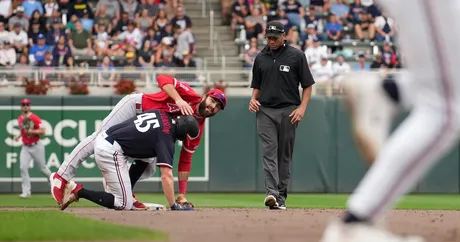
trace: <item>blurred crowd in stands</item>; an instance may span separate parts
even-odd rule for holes
[[[304,51],[317,83],[328,82],[334,82],[334,77],[339,76],[352,70],[367,70],[383,68],[388,69],[401,68],[400,58],[393,43],[397,37],[398,31],[397,26],[393,19],[378,7],[378,2],[383,0],[234,0],[231,10],[231,27],[235,32],[237,36],[241,38],[240,31],[244,32],[243,37],[248,41],[244,53],[244,67],[251,68],[255,58],[263,47],[264,33],[266,23],[273,20],[279,20],[284,23],[287,40],[291,45]],[[346,42],[356,42],[355,46],[367,46],[367,50],[357,51],[344,48]],[[378,50],[373,52],[373,45],[379,46]]]
[[[194,67],[195,63],[192,58],[195,53],[195,38],[192,31],[192,20],[186,15],[182,0],[43,0],[1,0],[0,5],[0,66],[7,68],[19,67],[30,68],[34,66],[47,67],[67,67],[96,66],[102,70],[109,70],[118,66],[129,68],[179,67]]]

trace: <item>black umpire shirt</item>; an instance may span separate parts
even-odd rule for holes
[[[175,135],[175,125],[172,124],[172,119],[169,115],[162,111],[156,110],[149,110],[119,124],[112,126],[106,131],[107,135],[118,143],[123,150],[124,155],[134,158],[146,158],[157,157],[157,165],[162,166],[168,166],[172,167],[174,158],[176,136]]]
[[[286,44],[276,50],[271,50],[267,45],[255,59],[253,66],[253,76],[251,88],[260,89],[260,96],[258,100],[263,107],[277,108],[281,108],[294,105],[298,106],[301,102],[299,91],[299,83],[302,88],[307,88],[315,83],[309,68],[305,54],[300,50]]]

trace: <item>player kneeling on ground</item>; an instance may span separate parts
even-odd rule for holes
[[[128,160],[128,156],[145,161],[153,161],[152,157],[157,157],[156,162],[156,166],[160,167],[163,190],[169,204],[171,210],[191,210],[192,208],[177,204],[175,200],[173,175],[172,170],[173,166],[175,144],[176,140],[185,140],[187,135],[192,138],[197,137],[199,133],[199,126],[197,120],[192,116],[183,116],[179,119],[174,119],[165,112],[157,110],[147,111],[119,124],[113,126],[106,131],[100,133],[97,137],[95,142],[94,151],[96,162],[107,184],[108,192],[93,191],[85,189],[81,185],[72,181],[68,182],[65,188],[63,202],[59,209],[63,210],[80,198],[84,198],[105,207],[120,210],[130,210],[133,205],[133,199],[129,175]]]

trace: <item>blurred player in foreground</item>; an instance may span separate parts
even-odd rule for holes
[[[21,134],[14,137],[15,142],[21,138],[23,144],[20,155],[20,164],[22,192],[20,195],[21,198],[26,198],[31,196],[31,185],[29,173],[30,161],[32,160],[37,163],[41,172],[42,172],[48,179],[51,173],[50,169],[45,165],[45,148],[43,144],[40,140],[41,136],[45,134],[45,129],[39,116],[31,112],[31,103],[29,99],[22,99],[21,104],[22,114],[17,119]]]
[[[170,76],[164,75],[159,75],[157,79],[158,84],[162,91],[152,94],[137,93],[128,95],[118,102],[109,115],[104,119],[100,128],[78,144],[64,161],[57,172],[52,174],[52,182],[51,193],[58,204],[62,204],[63,194],[65,186],[69,180],[75,176],[76,170],[82,162],[89,158],[94,152],[94,142],[99,132],[133,117],[142,112],[147,110],[158,109],[176,115],[193,115],[199,122],[200,132],[197,138],[193,139],[188,138],[184,141],[180,156],[178,167],[179,185],[179,195],[178,199],[179,203],[184,203],[188,201],[185,198],[187,183],[191,167],[192,155],[199,145],[204,128],[205,119],[214,115],[225,108],[226,102],[226,96],[219,90],[215,89],[210,91],[203,97],[196,93],[187,83],[183,83]],[[147,164],[143,162],[135,162],[130,168],[137,170],[136,166],[139,165],[141,170],[145,170]],[[134,209],[148,209],[145,205],[134,199]]]
[[[80,198],[84,198],[107,208],[118,210],[131,210],[133,203],[133,199],[128,167],[128,158],[133,157],[139,159],[146,159],[147,162],[152,161],[151,157],[157,157],[154,165],[160,167],[163,190],[169,204],[171,210],[190,210],[191,208],[177,204],[175,200],[174,192],[173,167],[175,144],[176,140],[185,140],[187,136],[195,139],[199,133],[198,121],[191,115],[184,116],[177,120],[172,119],[165,111],[151,110],[138,115],[99,133],[94,144],[94,151],[97,164],[102,173],[108,187],[107,192],[101,192],[84,189],[83,186],[72,181],[68,182],[65,189],[61,211]]]
[[[348,77],[347,84],[351,93],[352,114],[355,124],[354,132],[360,147],[370,160],[377,156],[371,167],[348,201],[348,211],[342,220],[333,222],[326,228],[322,241],[327,242],[356,241],[382,242],[423,241],[421,237],[399,237],[372,225],[405,194],[410,191],[456,142],[459,136],[460,86],[460,70],[457,66],[460,61],[460,30],[451,28],[452,24],[460,23],[460,0],[446,0],[440,4],[431,0],[387,0],[381,2],[400,26],[399,39],[401,48],[405,55],[412,86],[400,85],[403,80],[394,83],[391,79],[381,82],[370,73],[353,74]],[[412,105],[412,112],[389,138],[380,149],[379,144],[386,140],[386,132],[397,105],[406,103]],[[407,9],[411,9],[411,14],[407,15]],[[358,124],[363,124],[362,129]]]

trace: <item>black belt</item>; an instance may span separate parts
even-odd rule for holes
[[[108,135],[105,139],[111,144],[113,145],[115,140],[111,137],[109,136]]]

